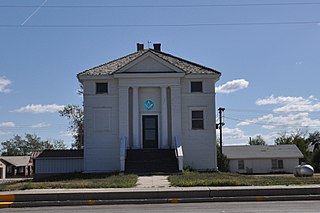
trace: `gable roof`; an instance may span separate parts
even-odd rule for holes
[[[83,150],[43,150],[36,158],[36,159],[45,158],[83,158]]]
[[[21,166],[26,166],[31,164],[30,161],[30,156],[0,156],[0,159],[5,162],[10,164],[16,167]]]
[[[241,146],[223,146],[223,154],[227,156],[228,159],[261,159],[282,158],[303,158],[303,155],[296,145],[270,145],[266,146],[258,145],[243,145]]]
[[[176,67],[182,71],[186,74],[215,74],[220,75],[222,74],[218,71],[186,60],[161,51],[159,51],[152,49],[145,49],[133,53],[128,55],[106,63],[92,68],[84,71],[78,74],[78,78],[82,76],[87,76],[108,75],[112,75],[118,72],[122,68],[139,58],[146,54],[152,54],[157,57]]]

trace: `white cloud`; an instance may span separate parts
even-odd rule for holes
[[[219,93],[226,93],[226,94],[235,92],[239,90],[247,88],[249,84],[249,82],[244,79],[239,79],[235,80],[229,81],[228,82],[224,84],[217,87],[216,88],[216,92]]]
[[[5,77],[0,77],[0,93],[9,93],[11,90],[7,88],[7,87],[13,82],[9,80]]]
[[[244,121],[239,123],[238,126],[243,126],[247,125],[254,124],[262,125],[263,128],[268,129],[272,129],[281,127],[286,128],[315,128],[320,127],[320,120],[316,119],[312,119],[309,117],[309,113],[298,113],[296,114],[291,114],[284,116],[275,116],[272,114],[265,115],[258,118],[250,119]]]
[[[12,133],[9,132],[5,132],[0,130],[0,135],[7,135]]]
[[[284,96],[274,97],[272,94],[271,96],[263,99],[258,99],[256,102],[257,105],[267,105],[284,104],[301,103],[309,103],[311,102],[307,100],[302,97],[298,97]],[[314,96],[309,96],[312,97]]]
[[[299,112],[319,112],[320,110],[320,103],[312,104],[300,104],[296,103],[298,104],[292,104],[286,105],[282,107],[274,109],[273,112],[278,113],[282,113]]]
[[[72,137],[73,135],[71,131],[61,131],[59,136],[62,137]]]
[[[39,124],[35,124],[30,127],[35,128],[40,128],[49,127],[50,125],[51,124],[43,123],[37,123]]]
[[[40,113],[46,113],[50,112],[51,113],[56,112],[63,109],[64,107],[64,105],[50,104],[52,105],[45,105],[37,104],[39,105],[30,104],[29,105],[22,107],[14,111],[19,112],[24,112],[37,114]]]
[[[233,128],[235,129],[225,127],[224,129],[223,127],[223,138],[232,139],[243,139],[248,137],[244,135],[246,134],[242,131],[242,130],[238,128]]]
[[[273,110],[274,113],[282,113],[303,112],[316,112],[320,111],[320,102],[314,96],[310,96],[307,98],[300,97],[284,96],[274,97],[272,94],[271,96],[263,99],[258,99],[256,102],[257,105],[283,105],[279,107],[274,109]]]
[[[11,122],[2,122],[1,124],[0,122],[0,127],[15,127],[15,123]]]

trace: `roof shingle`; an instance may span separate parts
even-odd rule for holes
[[[223,146],[223,154],[227,156],[228,159],[255,159],[276,158],[303,158],[303,155],[296,145],[270,145],[266,146],[260,145],[241,145],[239,146]]]
[[[159,51],[152,49],[144,49],[120,58],[106,63],[92,68],[84,71],[78,74],[78,77],[83,76],[87,76],[108,75],[112,75],[116,73],[122,68],[145,54],[150,53],[162,59],[181,70],[187,74],[216,74],[220,75],[221,73],[218,71],[186,60],[161,51]]]

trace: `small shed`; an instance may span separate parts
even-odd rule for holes
[[[245,173],[249,174],[252,173],[256,174],[271,173],[292,173],[294,169],[299,163],[299,158],[303,158],[303,155],[296,145],[269,145],[265,146],[259,145],[241,145],[237,146],[223,146],[223,153],[229,160],[229,172]]]
[[[35,169],[35,173],[34,178],[37,179],[54,175],[69,173],[83,172],[83,150],[44,150],[34,159]]]

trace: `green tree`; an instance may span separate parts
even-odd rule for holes
[[[320,142],[320,132],[318,131],[316,131],[312,133],[309,133],[309,135],[307,139],[308,144],[312,145],[319,144]]]
[[[311,163],[311,153],[308,149],[308,142],[306,138],[305,139],[305,134],[301,133],[303,132],[299,130],[296,130],[290,133],[281,133],[279,137],[275,139],[275,144],[277,145],[290,144],[294,144],[297,146],[304,156],[305,157],[301,160],[304,162]]]
[[[83,148],[84,140],[84,132],[83,123],[84,115],[82,107],[74,105],[68,105],[64,107],[64,109],[59,111],[60,116],[65,117],[69,120],[69,129],[72,133],[74,140],[74,142],[72,144],[72,148],[75,149],[81,149]]]
[[[311,148],[312,147],[313,147],[312,152],[311,161],[311,165],[314,167],[315,171],[319,172],[320,170],[320,132],[318,131],[316,131],[312,133],[309,133],[309,137],[307,138],[307,142]]]
[[[261,135],[257,135],[256,137],[251,139],[251,137],[248,143],[250,145],[267,145],[265,141]]]
[[[224,154],[220,152],[220,147],[218,142],[217,145],[217,159],[218,167],[219,171],[224,172],[228,172],[229,170],[229,161],[225,155]]]
[[[63,150],[67,149],[67,147],[63,140],[53,140],[53,144],[52,142],[53,146],[53,149],[58,150]]]
[[[25,139],[18,135],[15,135],[13,138],[3,142],[1,142],[2,147],[1,150],[3,156],[24,156],[31,155],[32,151],[38,150],[36,151],[38,151],[46,149],[54,149],[54,145],[50,143],[46,140],[41,140],[41,138],[34,134],[25,134]]]

